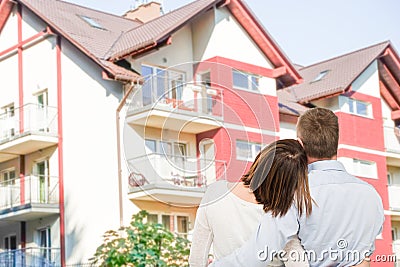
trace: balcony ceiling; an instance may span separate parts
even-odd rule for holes
[[[139,187],[133,188],[130,190],[129,197],[131,201],[135,202],[135,200],[142,201],[156,201],[171,205],[174,205],[184,207],[189,207],[198,206],[204,194],[206,188],[187,187],[183,187],[171,185],[167,183],[161,184],[149,184]]]
[[[197,116],[183,114],[173,113],[165,111],[153,109],[149,111],[133,115],[127,117],[127,122],[130,124],[157,128],[168,129],[180,132],[185,132],[195,134],[219,128],[222,126],[217,120],[203,116]]]
[[[58,143],[58,138],[53,136],[49,136],[37,135],[33,134],[15,138],[7,142],[0,143],[0,163],[16,157],[19,155],[24,155],[49,147]]]

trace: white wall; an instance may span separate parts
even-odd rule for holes
[[[193,64],[192,41],[192,34],[191,30],[189,26],[186,26],[173,34],[172,39],[172,44],[165,46],[154,52],[145,56],[137,58],[131,63],[133,69],[141,73],[141,64],[147,64],[153,66],[170,67],[174,69],[186,72],[186,80],[191,82],[193,74],[193,69],[192,62]]]
[[[116,110],[122,95],[122,85],[116,82],[103,80],[101,76],[101,69],[79,52],[67,42],[63,41],[62,46],[63,53],[62,57],[63,81],[62,86],[64,153],[64,177],[66,230],[67,264],[85,261],[94,255],[95,250],[101,243],[104,232],[111,229],[119,229],[118,182],[116,135]],[[127,195],[123,194],[126,203],[128,203]],[[133,208],[133,204],[129,203],[129,207]],[[127,185],[126,181],[123,186]]]
[[[8,19],[1,32],[0,39],[1,40],[0,45],[0,51],[2,51],[14,45],[18,42],[17,13],[17,9],[15,4],[13,10]]]
[[[280,139],[295,139],[297,138],[296,129],[296,124],[285,122],[280,122],[280,130],[279,135]]]
[[[376,97],[380,98],[379,78],[378,65],[376,60],[370,65],[369,65],[365,71],[352,83],[352,90],[357,92]]]
[[[245,31],[231,14],[226,7],[213,10],[216,12],[212,14],[213,11],[209,11],[206,15],[201,17],[199,22],[193,22],[193,30],[194,56],[195,60],[202,61],[217,56],[228,58],[234,60],[267,68],[273,68],[272,64],[267,59]],[[246,53],[238,53],[241,52],[246,51]],[[209,31],[213,28],[212,32]]]

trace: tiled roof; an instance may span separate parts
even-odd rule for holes
[[[278,102],[279,112],[281,113],[298,116],[302,115],[308,108],[305,106],[298,103],[297,102],[294,96],[286,89],[282,89],[277,91]]]
[[[337,57],[305,67],[299,69],[300,75],[305,79],[303,83],[287,88],[298,102],[306,102],[323,97],[339,93],[344,92],[359,75],[377,58],[381,55],[390,44],[391,42],[387,41],[362,49]],[[314,81],[319,74],[327,70],[327,74],[321,79],[317,81]]]
[[[22,3],[27,6],[48,23],[65,36],[69,37],[78,45],[97,58],[104,59],[104,56],[124,32],[141,25],[141,23],[118,16],[91,9],[67,2],[55,0],[18,0]],[[90,26],[90,24],[84,21],[81,16],[90,18],[100,25],[103,29]]]
[[[107,55],[108,58],[115,59],[120,58],[124,56],[147,46],[164,41],[171,34],[177,30],[189,20],[207,10],[211,8],[222,0],[198,0],[191,3],[152,20],[125,33],[114,45]]]

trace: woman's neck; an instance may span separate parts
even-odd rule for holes
[[[228,182],[228,189],[239,198],[248,202],[257,204],[257,202],[254,195],[250,190],[248,186],[244,185],[243,182],[233,183],[235,182]]]

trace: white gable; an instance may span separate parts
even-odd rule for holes
[[[209,12],[203,16],[193,24],[194,59],[201,61],[217,56],[223,57],[242,62],[267,68],[273,68],[273,66],[252,40],[245,30],[240,25],[228,10],[227,8],[221,8],[217,9],[214,9],[214,12]]]

